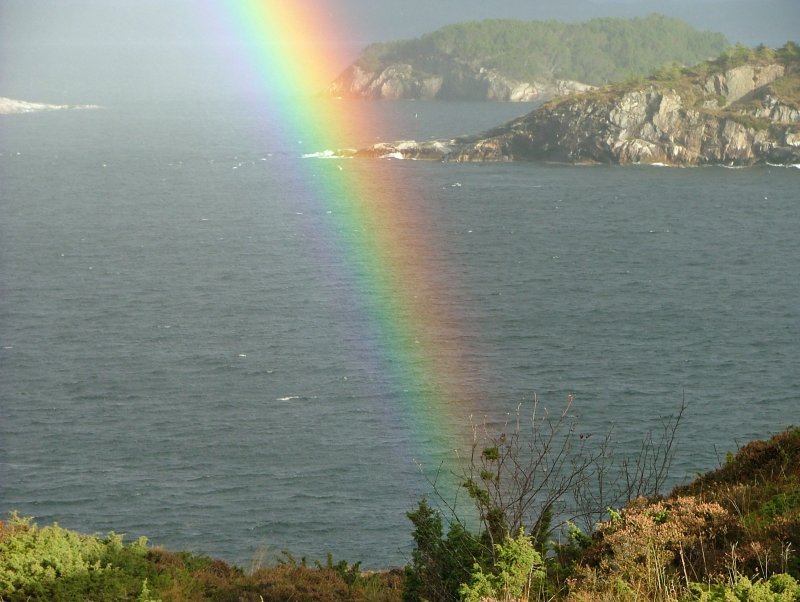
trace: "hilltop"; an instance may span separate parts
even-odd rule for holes
[[[535,160],[576,163],[699,165],[704,164],[749,165],[762,163],[793,164],[800,162],[800,47],[793,41],[779,49],[735,47],[718,58],[687,68],[675,65],[660,68],[647,78],[631,78],[624,82],[550,101],[531,113],[480,135],[444,141],[415,142],[407,141],[377,145],[357,152],[358,156],[384,156],[455,161],[490,161]]]
[[[550,21],[489,20],[450,25],[425,35],[419,39],[373,44],[330,85],[326,93],[333,96],[381,99],[414,99],[528,101],[586,89],[631,76],[644,75],[667,62],[690,64],[718,55],[730,45],[723,34],[699,31],[678,19],[654,14],[643,18],[600,18],[580,23],[565,23]]]

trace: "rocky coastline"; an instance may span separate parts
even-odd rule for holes
[[[718,59],[690,69],[666,71],[641,81],[610,86],[550,101],[531,113],[479,135],[449,140],[390,142],[343,153],[359,157],[416,159],[462,162],[513,161],[545,161],[570,163],[696,165],[717,164],[735,166],[800,163],[800,59],[788,51],[796,52],[797,46],[792,44],[779,51],[764,50],[752,60],[731,66],[729,61]]]

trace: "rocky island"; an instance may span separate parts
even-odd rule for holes
[[[346,155],[467,162],[531,160],[576,163],[695,165],[714,164],[741,166],[763,163],[800,164],[800,47],[792,41],[779,49],[736,47],[718,58],[689,68],[670,66],[659,69],[653,75],[550,101],[531,113],[479,135],[443,141],[405,141],[378,144],[365,149],[342,152]]]
[[[421,100],[524,101],[542,100],[584,90],[632,75],[644,75],[665,62],[673,61],[690,65],[723,52],[730,45],[723,34],[697,31],[680,20],[654,14],[646,17],[630,19],[612,18],[595,19],[581,23],[568,23],[498,19],[455,24],[427,34],[418,39],[373,44],[324,91],[329,96],[386,100],[409,99]]]

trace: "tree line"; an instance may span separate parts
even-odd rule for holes
[[[723,34],[699,31],[679,19],[655,14],[638,18],[599,18],[580,23],[565,23],[554,21],[527,21],[499,19],[469,22],[447,26],[416,39],[372,44],[365,49],[356,63],[368,71],[378,71],[394,63],[410,63],[416,70],[434,75],[444,75],[456,65],[467,65],[473,68],[495,69],[504,75],[524,81],[574,80],[596,85],[649,73],[664,63],[691,65],[723,53],[731,45]]]

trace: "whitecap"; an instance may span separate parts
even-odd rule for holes
[[[289,401],[297,399],[301,399],[301,397],[299,396],[289,396],[285,397],[277,398],[277,401]]]
[[[405,158],[401,152],[391,152],[393,153],[388,153],[379,157],[382,159],[395,159],[402,160]]]
[[[321,158],[325,159],[332,158],[337,158],[336,152],[330,149],[319,152],[307,153],[302,155],[302,158]]]

